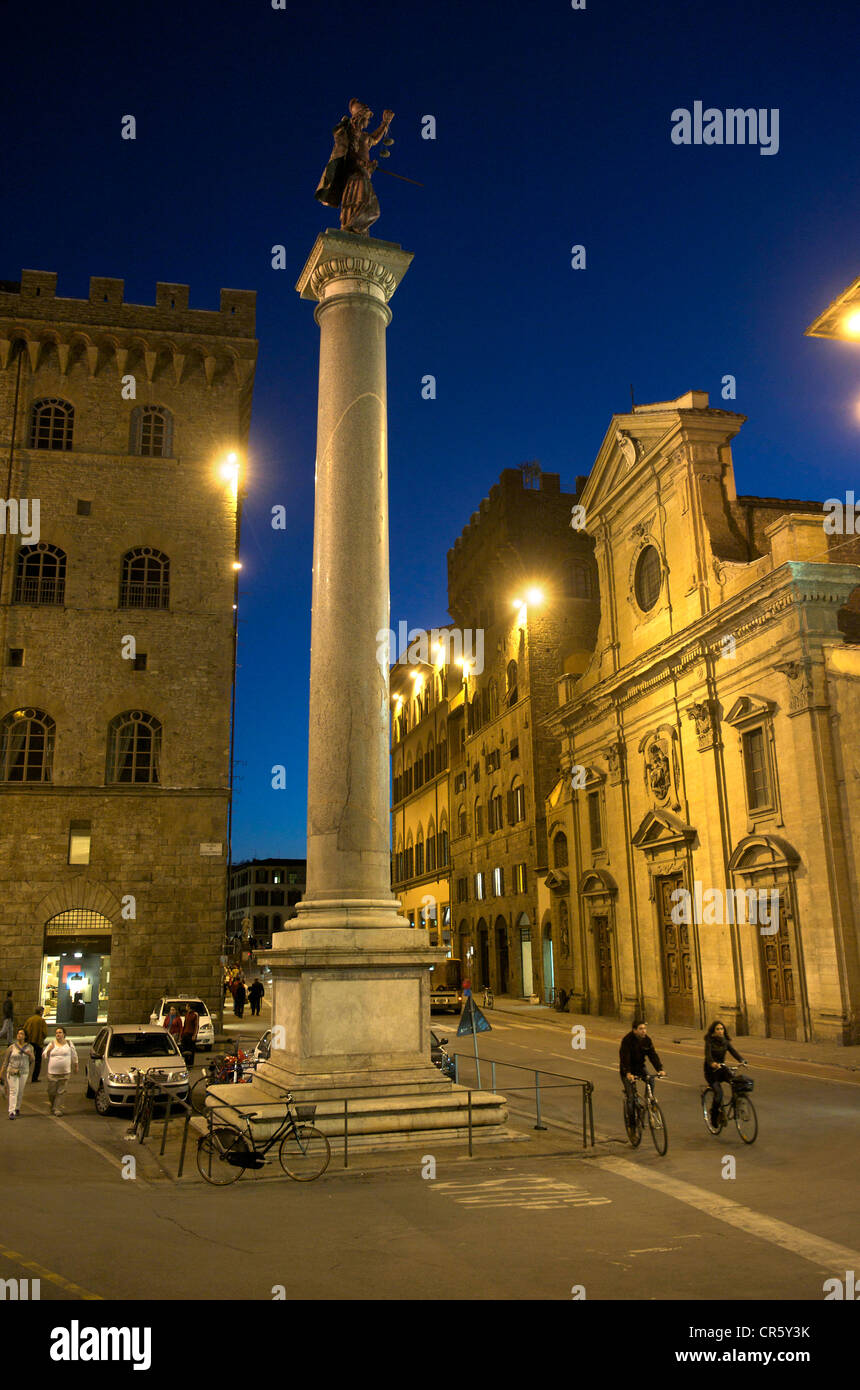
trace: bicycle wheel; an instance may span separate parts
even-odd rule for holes
[[[662,1156],[666,1153],[668,1145],[668,1136],[662,1111],[657,1101],[652,1101],[648,1109],[648,1121],[651,1134],[657,1153]]]
[[[284,1171],[292,1178],[298,1181],[310,1181],[320,1176],[328,1166],[331,1154],[328,1138],[312,1126],[300,1125],[292,1130],[282,1141],[279,1150],[279,1160]]]
[[[735,1121],[738,1132],[743,1142],[751,1145],[756,1139],[758,1130],[757,1115],[752,1102],[747,1096],[735,1096],[734,1108],[735,1112]]]
[[[632,1147],[637,1147],[641,1141],[642,1134],[641,1113],[637,1105],[635,1112],[635,1120],[632,1125],[631,1122],[626,1101],[623,1104],[623,1115],[625,1130]]]
[[[242,1175],[244,1168],[229,1161],[229,1156],[250,1151],[248,1143],[240,1131],[230,1126],[223,1125],[213,1127],[212,1131],[205,1134],[198,1140],[197,1155],[197,1166],[202,1177],[213,1185],[228,1185],[238,1180]]]
[[[702,1104],[702,1111],[705,1124],[708,1131],[711,1135],[717,1135],[721,1132],[722,1124],[714,1126],[711,1119],[712,1110],[716,1099],[715,1094],[712,1088],[708,1087],[703,1090],[701,1098]]]

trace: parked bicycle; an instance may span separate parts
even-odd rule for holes
[[[248,1083],[252,1080],[256,1067],[256,1061],[238,1047],[235,1052],[226,1054],[211,1060],[191,1089],[189,1102],[195,1114],[205,1115],[207,1110],[206,1099],[209,1087],[216,1084],[233,1083]]]
[[[709,1133],[718,1136],[724,1127],[733,1119],[740,1137],[744,1143],[751,1144],[756,1140],[758,1129],[757,1114],[749,1093],[754,1087],[754,1079],[738,1075],[745,1063],[727,1068],[731,1073],[731,1096],[727,1103],[721,1087],[721,1101],[718,1126],[713,1124],[712,1115],[716,1099],[714,1088],[708,1087],[702,1089],[701,1098],[703,1117]]]
[[[646,1120],[658,1155],[665,1155],[668,1145],[668,1135],[662,1110],[654,1095],[653,1086],[657,1076],[649,1075],[645,1080],[644,1086],[645,1094],[643,1099],[636,1084],[633,1100],[634,1108],[634,1119],[628,1112],[628,1102],[625,1095],[624,1108],[624,1122],[626,1131],[631,1144],[635,1149],[640,1143]]]
[[[492,1010],[494,1006],[494,995],[492,990],[488,985],[483,986],[482,1006],[483,1008]]]
[[[247,1169],[260,1169],[266,1164],[266,1154],[278,1144],[278,1157],[283,1171],[296,1181],[310,1181],[319,1177],[328,1167],[331,1155],[329,1139],[313,1126],[305,1122],[314,1118],[316,1105],[294,1105],[292,1094],[285,1096],[286,1112],[273,1134],[263,1142],[256,1139],[251,1122],[263,1118],[255,1111],[243,1117],[241,1124],[214,1121],[209,1131],[200,1137],[197,1149],[197,1166],[202,1177],[212,1185],[228,1185],[238,1180]]]

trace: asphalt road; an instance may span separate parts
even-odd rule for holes
[[[594,1080],[598,1148],[582,1158],[574,1133],[567,1152],[535,1158],[527,1142],[510,1144],[510,1157],[473,1159],[429,1141],[411,1156],[400,1154],[383,1170],[331,1168],[319,1181],[301,1185],[269,1174],[245,1176],[231,1189],[211,1189],[193,1174],[178,1185],[166,1178],[154,1158],[124,1138],[128,1116],[99,1118],[76,1078],[63,1120],[48,1115],[44,1083],[28,1088],[22,1117],[12,1125],[0,1112],[0,1149],[6,1194],[0,1249],[0,1278],[39,1278],[41,1299],[297,1299],[570,1299],[580,1287],[592,1299],[823,1300],[823,1280],[860,1270],[860,1223],[856,1203],[860,1092],[856,1081],[771,1063],[754,1069],[761,1135],[751,1148],[732,1130],[715,1139],[706,1133],[698,1108],[702,1064],[695,1048],[666,1050],[663,1060],[670,1077],[660,1087],[670,1138],[668,1155],[659,1159],[646,1136],[636,1153],[623,1141],[616,1041],[603,1020],[583,1051],[572,1051],[564,1024],[496,1014],[479,1042],[482,1057]],[[571,1114],[571,1095],[545,1092],[545,1115],[562,1119]],[[440,1017],[432,1025],[454,1044],[454,1029]],[[737,1160],[734,1178],[723,1177],[726,1157]],[[500,1090],[517,1074],[498,1070]],[[472,1039],[460,1039],[455,1050],[469,1052]]]

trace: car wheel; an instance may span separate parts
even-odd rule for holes
[[[95,1095],[95,1106],[96,1110],[100,1115],[105,1116],[109,1114],[111,1109],[111,1104],[103,1081],[99,1086],[98,1090]]]

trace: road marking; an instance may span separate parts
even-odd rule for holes
[[[35,1262],[26,1260],[23,1255],[0,1244],[0,1256],[32,1272],[41,1278],[58,1286],[84,1300],[102,1301],[101,1296],[90,1292],[58,1275]]]
[[[48,1117],[82,1143],[99,1154],[110,1164],[122,1172],[123,1168],[123,1163],[97,1143],[89,1139],[60,1117],[51,1115],[49,1111]],[[30,1113],[36,1115],[43,1113],[35,1108],[31,1103],[26,1103],[25,1110]]]
[[[546,1177],[528,1177],[491,1179],[483,1181],[461,1180],[434,1183],[431,1190],[452,1197],[458,1204],[472,1208],[485,1208],[517,1207],[528,1210],[548,1210],[560,1208],[611,1204],[612,1199],[604,1197],[592,1197],[585,1188]]]
[[[790,1224],[754,1211],[728,1198],[673,1177],[640,1167],[628,1160],[602,1156],[591,1161],[605,1171],[652,1188],[745,1232],[783,1248],[827,1270],[857,1268],[860,1252],[818,1236]]]

